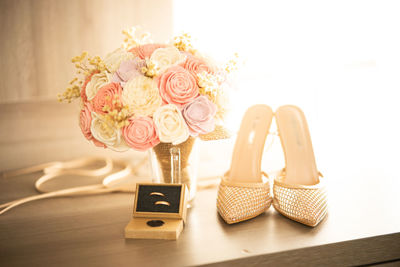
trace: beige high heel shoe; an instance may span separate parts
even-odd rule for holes
[[[246,112],[242,120],[239,132],[235,143],[230,170],[224,176],[221,181],[218,192],[217,205],[217,209],[222,218],[229,224],[235,223],[250,219],[259,215],[269,208],[272,201],[268,179],[266,174],[261,171],[261,162],[265,140],[268,134],[273,115],[271,108],[265,105],[256,105],[249,108]],[[264,175],[266,179],[261,176]]]
[[[279,107],[275,114],[279,134],[285,157],[286,167],[274,182],[273,189],[274,197],[273,204],[275,209],[283,215],[291,219],[306,225],[314,227],[324,218],[327,212],[327,206],[326,191],[322,182],[321,175],[317,169],[309,131],[305,117],[300,108],[290,105]]]

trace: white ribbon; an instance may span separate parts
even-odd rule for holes
[[[142,166],[146,159],[145,158],[139,161],[139,163],[132,167],[128,164],[122,161],[115,161],[108,157],[104,158],[98,157],[86,157],[65,162],[58,162],[60,161],[46,163],[18,170],[3,173],[2,177],[9,177],[41,171],[44,173],[35,183],[35,188],[40,194],[23,198],[6,203],[0,205],[0,215],[15,207],[28,202],[41,199],[54,197],[78,195],[98,194],[116,192],[135,192],[135,185],[134,180],[125,178],[135,173]],[[73,175],[93,177],[107,175],[103,180],[101,184],[97,184],[85,186],[74,187],[53,191],[47,191],[42,187],[45,183],[62,175],[69,175]],[[99,161],[104,161],[105,165],[97,169],[80,169],[80,168]],[[119,171],[109,174],[113,169],[113,165],[122,165],[123,169]]]

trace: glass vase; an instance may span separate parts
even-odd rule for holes
[[[188,187],[189,193],[189,201],[194,199],[196,192],[198,169],[198,148],[196,138],[190,136],[186,141],[178,145],[174,145],[171,143],[161,143],[150,150],[150,159],[152,172],[153,182],[162,183],[179,183],[184,184]]]

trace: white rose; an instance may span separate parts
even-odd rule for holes
[[[122,100],[123,104],[129,107],[130,112],[134,113],[135,115],[152,116],[155,111],[160,107],[162,103],[162,99],[159,93],[158,87],[156,82],[152,79],[144,76],[137,76],[127,82],[124,87],[122,94]]]
[[[153,116],[153,119],[158,131],[160,141],[166,143],[171,143],[175,145],[179,144],[187,140],[189,136],[189,130],[183,117],[180,110],[176,106],[172,104],[168,104],[160,107],[156,111]]]
[[[114,51],[106,55],[106,56],[103,61],[109,71],[113,73],[118,70],[119,67],[122,61],[131,60],[135,58],[135,55],[132,53],[127,51],[123,48],[119,48]]]
[[[111,77],[109,73],[105,72],[100,72],[102,73],[97,73],[92,76],[90,81],[87,83],[86,88],[86,95],[88,100],[92,100],[99,90],[102,87],[107,84],[111,82]]]
[[[94,112],[91,113],[92,118],[91,127],[90,129],[93,137],[97,140],[105,144],[109,148],[116,151],[125,151],[129,149],[125,142],[121,136],[121,131],[117,128],[107,123],[101,116]]]
[[[173,46],[168,46],[170,47],[156,49],[152,54],[150,58],[150,62],[154,63],[156,66],[158,72],[161,73],[171,66],[179,64],[185,61],[186,57],[185,55],[180,52],[177,48]]]

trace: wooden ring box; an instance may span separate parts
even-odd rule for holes
[[[188,191],[186,185],[177,184],[141,183],[136,185],[136,192],[133,213],[133,217],[125,228],[125,238],[144,239],[162,239],[177,240],[180,234],[186,221],[187,205]]]

